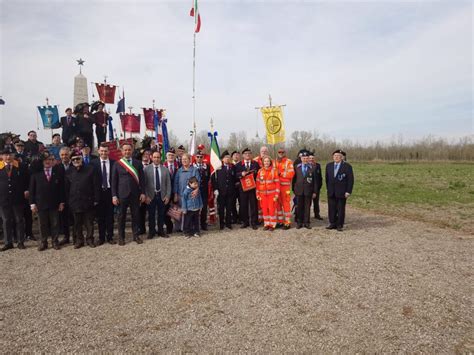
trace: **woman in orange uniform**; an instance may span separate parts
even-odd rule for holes
[[[263,167],[258,171],[256,184],[257,192],[257,198],[259,201],[262,209],[264,224],[264,230],[274,231],[277,221],[276,212],[277,202],[280,191],[280,184],[277,170],[273,167],[271,158],[266,155],[263,159]]]

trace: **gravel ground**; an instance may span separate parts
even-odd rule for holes
[[[7,352],[200,352],[318,353],[399,352],[452,353],[474,352],[472,320],[472,252],[473,236],[446,229],[438,229],[426,224],[349,210],[347,228],[343,233],[324,230],[324,222],[314,222],[314,229],[268,232],[236,229],[223,232],[210,231],[201,237],[187,240],[176,235],[169,239],[155,239],[140,245],[129,243],[124,247],[106,245],[92,249],[87,247],[75,251],[70,245],[59,252],[51,249],[40,253],[30,241],[27,250],[13,250],[0,254],[0,352]]]

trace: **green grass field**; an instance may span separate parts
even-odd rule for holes
[[[421,220],[437,226],[447,227],[474,233],[474,163],[428,162],[419,163],[391,162],[354,162],[353,164],[356,182],[350,202],[351,206],[384,214],[395,215],[414,220]],[[325,190],[321,195],[324,200]]]

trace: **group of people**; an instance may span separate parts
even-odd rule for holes
[[[205,153],[202,144],[194,156],[186,153],[184,147],[172,148],[162,158],[160,146],[155,143],[139,153],[130,142],[120,146],[122,157],[117,160],[109,159],[109,145],[100,142],[96,157],[82,137],[76,137],[70,146],[62,145],[60,137],[54,136],[52,145],[46,147],[36,139],[36,132],[30,130],[26,143],[19,140],[6,140],[1,153],[0,170],[0,217],[3,223],[4,243],[2,251],[13,248],[15,240],[19,249],[25,249],[25,238],[33,238],[32,225],[32,213],[38,215],[40,235],[37,239],[40,252],[48,248],[48,237],[52,241],[51,245],[55,250],[70,242],[70,228],[75,249],[87,245],[93,247],[107,243],[125,245],[125,230],[128,210],[130,210],[132,239],[140,245],[144,234],[150,239],[156,236],[167,238],[174,232],[183,232],[187,238],[200,236],[202,230],[207,230],[209,217],[208,207],[217,199],[219,229],[232,228],[237,223],[242,228],[256,229],[263,224],[263,230],[272,231],[278,228],[289,229],[294,214],[297,228],[311,228],[310,219],[312,203],[315,218],[320,219],[319,197],[323,182],[321,167],[310,151],[302,149],[294,162],[287,157],[285,149],[279,148],[276,159],[271,158],[267,147],[263,146],[255,159],[248,148],[230,153],[225,150],[221,155],[222,166],[211,174],[210,156]],[[343,230],[346,200],[352,192],[354,179],[351,165],[344,160],[345,153],[337,149],[333,154],[333,161],[326,166],[325,180],[328,193],[329,229]],[[98,226],[98,240],[94,240],[94,220]],[[114,224],[117,220],[117,242],[114,237]]]

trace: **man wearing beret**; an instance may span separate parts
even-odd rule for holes
[[[256,193],[256,186],[246,191],[243,188],[241,183],[239,187],[240,203],[240,217],[242,224],[241,228],[247,228],[250,224],[255,231],[258,223],[258,211]],[[257,162],[252,160],[252,154],[250,148],[245,148],[242,152],[243,160],[236,165],[236,178],[240,180],[251,174],[252,174],[255,180],[258,171],[260,167]]]
[[[333,152],[333,162],[326,164],[326,183],[328,198],[328,213],[330,225],[325,228],[330,229],[337,229],[338,231],[342,231],[344,226],[346,202],[350,195],[351,195],[354,183],[354,178],[352,166],[343,160],[344,154],[343,150],[337,150]]]
[[[239,224],[240,222],[240,215],[238,210],[237,209],[237,201],[240,207],[240,200],[239,189],[240,183],[239,179],[235,179],[235,191],[233,200],[232,205],[232,223],[235,224]],[[231,152],[231,163],[235,168],[241,161],[241,156],[240,152],[236,151]]]
[[[235,166],[230,161],[230,156],[228,151],[224,151],[221,155],[222,164],[221,168],[217,169],[212,176],[212,186],[214,193],[217,197],[218,201],[218,208],[220,227],[221,231],[225,227],[232,229],[232,212],[235,205],[234,203],[235,199],[235,179],[236,181]]]
[[[297,210],[296,214],[297,224],[297,229],[304,227],[311,230],[310,221],[310,210],[312,199],[316,197],[317,192],[320,188],[320,182],[316,177],[316,169],[309,162],[309,152],[304,150],[301,154],[301,163],[298,164],[295,169],[294,182],[294,193],[296,197]]]
[[[18,249],[25,249],[24,242],[24,220],[23,215],[25,200],[28,196],[28,177],[22,169],[20,169],[18,162],[14,160],[14,152],[5,149],[2,153],[2,161],[0,161],[0,216],[3,223],[4,245],[0,250],[5,251],[13,248],[13,242],[14,228],[16,228],[16,234],[18,241]]]

